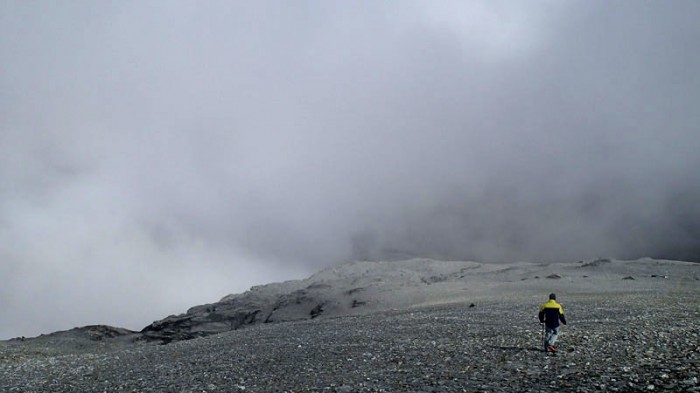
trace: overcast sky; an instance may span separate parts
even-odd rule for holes
[[[152,321],[263,283],[304,277],[324,267],[354,259],[423,256],[484,261],[572,261],[594,257],[700,259],[700,2],[696,1],[302,1],[162,1],[0,1],[0,339],[100,323],[140,329]]]

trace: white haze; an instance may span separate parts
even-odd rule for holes
[[[0,5],[0,338],[36,334],[88,324],[104,323],[138,329],[156,319],[261,283],[303,277],[325,266],[353,259],[384,259],[417,256],[497,262],[574,260],[604,256],[623,258],[650,257],[700,260],[700,49],[700,3],[693,1],[653,2],[386,1],[200,2],[101,1],[35,2],[5,0]]]

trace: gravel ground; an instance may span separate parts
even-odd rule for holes
[[[541,327],[536,318],[539,304],[546,298],[494,299],[475,304],[459,304],[378,314],[260,325],[210,337],[164,345],[125,345],[119,349],[108,346],[88,346],[80,348],[56,348],[29,341],[4,343],[0,347],[0,392],[272,392],[430,392],[647,391],[700,392],[700,305],[696,291],[673,294],[643,293],[607,295],[559,295],[570,323],[563,328],[558,355],[541,352]]]

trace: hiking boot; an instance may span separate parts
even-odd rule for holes
[[[547,352],[556,352],[556,348],[553,346],[551,345],[547,347]]]

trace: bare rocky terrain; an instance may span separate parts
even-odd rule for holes
[[[102,326],[85,327],[24,340],[12,340],[0,343],[0,391],[35,392],[123,391],[128,392],[256,392],[260,391],[299,392],[434,392],[563,391],[586,392],[611,391],[648,391],[700,392],[700,264],[658,260],[619,261],[602,259],[575,263],[491,265],[474,263],[416,260],[397,262],[357,262],[322,271],[308,279],[253,288],[244,294],[226,296],[219,302],[193,308],[184,314],[157,321],[140,332]],[[537,309],[551,291],[557,292],[570,324],[563,327],[557,355],[542,353]],[[238,316],[242,312],[255,317],[241,320]]]

